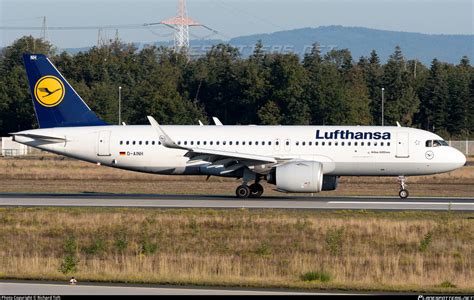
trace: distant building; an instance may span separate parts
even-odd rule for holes
[[[27,146],[13,141],[12,137],[2,137],[1,140],[1,147],[0,145],[1,151],[1,155],[4,156],[20,156],[28,154],[28,148]]]

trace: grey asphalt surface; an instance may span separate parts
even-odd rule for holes
[[[70,285],[66,282],[62,283],[58,282],[18,282],[0,281],[0,295],[339,295],[347,295],[350,293],[335,292],[293,291],[285,290],[245,289],[219,288],[162,286],[144,285],[98,284],[100,283],[82,283],[80,282],[76,285]]]
[[[249,199],[243,200],[228,196],[175,195],[159,195],[99,194],[31,194],[1,193],[0,198],[0,207],[39,207],[43,206],[54,207],[127,207],[150,208],[199,208],[232,209],[246,208],[251,209],[314,209],[319,210],[323,209],[340,210],[435,210],[474,211],[474,197],[451,198],[447,197],[413,197],[403,200],[397,197],[323,197],[319,196],[311,197],[298,196],[292,197],[263,197],[259,199]]]

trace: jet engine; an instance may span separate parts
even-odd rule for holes
[[[276,167],[271,173],[267,175],[267,182],[276,185],[278,190],[289,192],[302,193],[300,192],[316,193],[322,191],[329,191],[336,190],[338,183],[338,176],[323,176],[323,166],[321,162],[307,161],[295,161],[297,162],[292,162]]]
[[[314,193],[322,191],[323,181],[323,171],[322,173],[323,166],[321,162],[307,161],[296,161],[284,164],[275,168],[275,172],[270,177],[268,181],[275,184],[279,190],[289,192],[305,192]]]

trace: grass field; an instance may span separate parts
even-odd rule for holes
[[[48,156],[34,159],[0,159],[0,192],[8,192],[87,193],[99,192],[104,193],[134,193],[157,194],[210,194],[233,195],[236,187],[241,183],[237,180],[212,177],[208,182],[204,176],[165,176],[132,172],[105,167],[75,160],[66,160],[50,159],[56,156]],[[431,176],[409,177],[407,183],[411,196],[474,196],[474,166],[470,165],[453,172]],[[398,180],[393,177],[342,177],[338,189],[334,191],[320,193],[319,195],[391,195],[396,196],[398,192]],[[272,190],[274,186],[265,185],[265,195],[285,195]]]
[[[285,288],[431,292],[447,293],[474,292],[474,213],[443,212],[297,211],[263,210],[214,210],[194,209],[172,210],[147,209],[63,208],[0,208],[0,278],[63,280],[75,275],[80,281],[94,281]],[[161,176],[123,171],[72,160],[59,160],[53,156],[47,156],[42,159],[0,159],[0,192],[91,193],[213,194],[232,195],[239,181],[228,179],[212,178],[207,182],[204,177]],[[469,166],[447,174],[409,178],[409,188],[412,195],[474,196],[474,166]],[[398,187],[396,178],[343,177],[338,191],[321,193],[318,195],[397,195]],[[274,191],[267,184],[265,195],[283,195]]]
[[[0,278],[21,278],[51,280],[64,280],[73,275],[80,281],[109,281],[166,284],[222,285],[229,286],[322,289],[436,292],[447,293],[474,292],[474,214],[449,212],[334,212],[259,210],[190,210],[63,208],[1,208],[0,213]]]

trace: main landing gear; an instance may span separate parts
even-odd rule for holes
[[[399,176],[398,178],[400,185],[400,190],[399,195],[401,199],[406,199],[409,195],[409,193],[407,189],[405,184],[406,178],[405,176]]]
[[[237,187],[236,192],[236,196],[239,198],[259,198],[263,194],[264,190],[262,185],[257,182],[249,186],[245,183]]]

